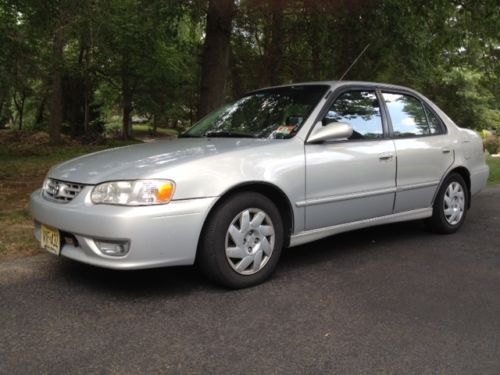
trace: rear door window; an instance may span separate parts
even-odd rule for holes
[[[430,135],[433,134],[427,120],[426,112],[420,100],[412,96],[398,93],[388,93],[384,92],[383,96],[391,118],[393,133],[394,137],[410,137]]]

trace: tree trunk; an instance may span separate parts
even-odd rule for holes
[[[84,100],[84,121],[83,126],[84,130],[84,134],[88,134],[89,130],[89,101],[87,89],[86,90]]]
[[[35,120],[35,124],[38,125],[43,123],[43,114],[44,116],[45,107],[47,99],[47,95],[48,94],[44,93],[41,101],[38,107],[36,116]]]
[[[87,77],[85,80],[84,91],[84,124],[83,122],[84,134],[88,135],[89,130],[90,112],[90,81]]]
[[[59,24],[56,28],[53,43],[53,58],[54,60],[52,76],[52,91],[51,102],[50,125],[49,133],[50,137],[50,142],[53,144],[59,144],[61,140],[60,135],[61,131],[63,111],[62,92],[62,79],[61,66],[63,62],[63,53],[64,41],[63,28]]]
[[[230,44],[231,26],[235,11],[233,0],[209,0],[209,5],[207,15],[207,19],[206,32],[202,62],[201,82],[200,97],[197,116],[200,118],[223,104],[225,100],[225,93],[227,77]]]
[[[267,83],[272,86],[281,83],[281,79],[283,63],[283,15],[286,1],[282,0],[269,0],[270,13],[271,17],[270,34],[270,41],[266,53],[266,64],[265,68],[267,73]]]
[[[5,101],[5,96],[1,95],[3,96],[0,96],[0,121],[2,121],[3,119],[2,114],[3,116],[3,109]],[[0,128],[2,128],[2,123],[0,122]]]
[[[171,129],[177,130],[178,126],[178,121],[175,117],[175,119],[171,119],[170,126]]]
[[[85,46],[85,42],[81,42],[80,53],[78,58],[80,68],[83,73],[83,112],[84,116],[83,121],[83,131],[86,136],[89,130],[90,112],[91,86],[89,74],[89,47]]]
[[[132,105],[132,95],[130,86],[129,77],[126,70],[124,70],[122,76],[122,109],[123,113],[122,122],[122,139],[126,140],[130,139],[131,135],[131,125],[132,119],[131,121]]]
[[[15,92],[13,98],[13,99],[16,110],[18,115],[17,119],[18,125],[18,130],[22,130],[23,126],[24,110],[26,95],[24,89],[20,97],[19,101],[18,102]]]
[[[23,127],[24,111],[25,96],[23,95],[21,99],[21,101],[19,109],[19,130],[22,130]]]
[[[231,80],[232,90],[232,96],[236,98],[242,95],[246,91],[242,86],[243,81],[241,77],[241,69],[231,48],[229,61],[230,65]]]
[[[157,132],[158,119],[159,115],[158,114],[154,114],[152,120],[152,131],[154,136],[156,136]]]
[[[93,64],[94,41],[93,20],[92,15],[89,18],[89,44],[85,52],[84,61],[85,83],[84,113],[84,130],[85,134],[88,134],[90,126],[89,127],[90,119],[90,108],[91,102],[93,98],[93,81],[90,74],[90,68]],[[90,16],[95,11],[93,6],[95,6],[92,2],[88,2],[88,11]]]

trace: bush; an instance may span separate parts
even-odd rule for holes
[[[484,129],[480,131],[480,135],[483,140],[484,140],[492,136],[492,132],[488,130]]]
[[[490,155],[497,154],[499,149],[499,142],[497,137],[493,136],[494,137],[490,137],[485,140],[484,143],[486,149]]]
[[[105,136],[108,138],[118,138],[121,136],[122,126],[121,122],[115,121],[114,121],[105,125]]]

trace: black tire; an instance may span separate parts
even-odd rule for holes
[[[270,277],[274,270],[282,252],[284,234],[282,218],[278,209],[270,199],[261,194],[253,192],[243,192],[228,197],[215,207],[208,217],[200,238],[197,257],[197,264],[203,273],[211,280],[221,285],[235,289],[245,288],[262,283]],[[240,215],[248,211],[252,215],[262,211],[267,215],[263,222],[265,227],[274,227],[274,236],[268,236],[264,239],[260,231],[254,235],[250,229],[245,238],[251,235],[255,245],[260,240],[266,240],[266,249],[272,248],[269,256],[263,251],[259,262],[263,267],[257,271],[253,269],[254,262],[250,263],[248,270],[240,272],[256,272],[251,274],[241,274],[235,270],[238,257],[234,259],[226,257],[226,242],[231,243],[233,238],[228,232],[231,225],[240,225],[240,231],[245,232],[241,225],[242,220]],[[240,221],[233,221],[240,216]],[[239,248],[234,241],[233,245],[239,249]],[[270,247],[271,240],[275,243]],[[260,247],[253,247],[259,250]],[[249,246],[248,251],[251,251]]]
[[[457,173],[452,173],[447,176],[439,190],[434,202],[433,209],[433,216],[425,221],[426,223],[431,230],[437,233],[446,234],[450,234],[456,232],[461,227],[465,220],[469,203],[469,194],[467,185],[461,175]],[[461,217],[455,222],[450,222],[447,218],[445,212],[447,205],[445,205],[445,197],[447,193],[447,189],[453,184],[459,184],[463,192],[463,211]]]

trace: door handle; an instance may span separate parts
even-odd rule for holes
[[[445,154],[449,153],[452,151],[448,148],[442,148],[442,153]]]
[[[379,159],[382,160],[388,160],[393,158],[393,153],[391,152],[386,152],[379,154]]]

